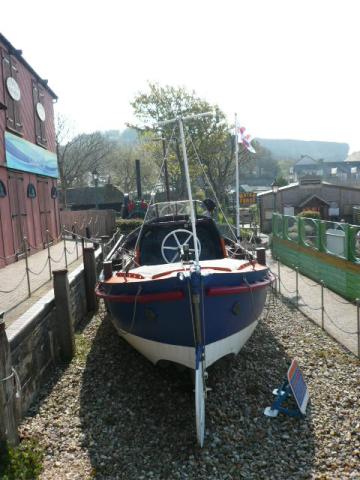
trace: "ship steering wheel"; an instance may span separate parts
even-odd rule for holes
[[[185,245],[189,245],[189,243],[192,239],[192,244],[194,247],[194,238],[193,233],[188,230],[184,229],[176,229],[167,234],[164,238],[162,242],[161,249],[162,256],[166,263],[173,263],[181,259],[181,253]],[[201,248],[201,243],[197,237],[197,244],[199,256],[200,258]],[[196,250],[193,248],[189,248],[190,253]]]

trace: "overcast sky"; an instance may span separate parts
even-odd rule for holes
[[[359,23],[360,3],[356,0],[216,0],[95,0],[19,0],[1,2],[0,30],[16,48],[22,49],[25,58],[43,78],[49,79],[49,85],[59,97],[57,109],[72,119],[79,131],[87,131],[124,128],[124,123],[133,118],[129,103],[137,92],[146,89],[147,80],[194,89],[197,94],[220,106],[231,120],[236,111],[241,122],[253,136],[269,138],[286,138],[348,142],[351,151],[360,150],[360,80]]]

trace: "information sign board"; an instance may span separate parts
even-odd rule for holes
[[[295,359],[293,359],[289,369],[287,373],[287,377],[291,390],[299,409],[304,416],[306,413],[306,409],[309,398],[308,388],[305,382],[302,374]]]

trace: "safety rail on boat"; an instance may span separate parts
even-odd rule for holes
[[[146,218],[146,221],[150,221],[156,218],[170,216],[190,216],[191,207],[189,199],[183,201],[179,201],[161,202],[150,205],[148,211]],[[209,216],[208,211],[202,202],[198,200],[193,200],[193,204],[196,216]]]

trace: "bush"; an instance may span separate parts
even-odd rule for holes
[[[116,227],[119,228],[121,233],[125,235],[129,233],[142,225],[143,221],[142,219],[117,219],[116,222]]]
[[[35,440],[24,440],[16,447],[12,447],[6,446],[0,453],[0,478],[3,480],[34,480],[38,478],[42,470],[43,451]]]
[[[316,211],[308,210],[304,210],[297,215],[304,218],[321,219],[320,214],[320,212]]]

